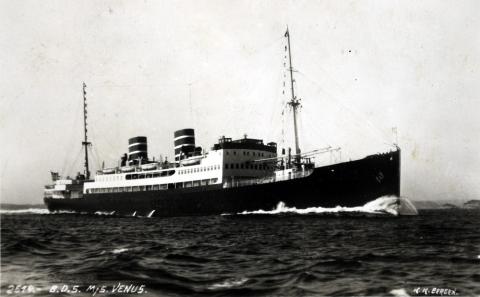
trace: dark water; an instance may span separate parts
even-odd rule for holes
[[[36,295],[60,296],[62,293],[48,293],[53,285],[80,291],[69,296],[106,296],[107,293],[88,291],[88,285],[105,286],[109,293],[117,284],[132,285],[129,290],[143,291],[142,296],[274,296],[337,295],[415,295],[415,288],[425,289],[442,288],[453,290],[458,295],[480,295],[480,212],[463,210],[433,210],[421,212],[419,216],[397,217],[375,217],[332,215],[258,215],[169,218],[144,218],[65,214],[2,214],[1,219],[1,263],[2,297],[10,292],[13,285],[29,285],[28,290],[36,290]],[[33,295],[20,292],[17,287],[17,296]]]

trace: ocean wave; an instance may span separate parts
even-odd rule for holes
[[[283,202],[278,203],[275,209],[271,210],[266,210],[244,211],[236,214],[239,215],[252,215],[256,214],[265,215],[288,214],[307,214],[350,213],[386,214],[395,216],[402,215],[417,215],[418,212],[413,204],[406,198],[401,198],[394,196],[383,196],[367,203],[365,205],[357,207],[344,207],[338,206],[333,208],[315,207],[311,207],[302,209],[298,209],[295,207],[289,207]]]
[[[410,297],[410,296],[404,288],[399,288],[401,289],[394,289],[389,292],[392,295],[396,297]]]
[[[0,209],[0,214],[49,214],[49,210],[48,209],[38,208],[30,208],[26,209],[10,210],[8,210]]]
[[[237,287],[242,285],[248,281],[248,278],[237,278],[233,279],[228,279],[222,282],[216,283],[208,287],[208,289],[212,290],[223,289],[228,289],[233,287]]]
[[[114,254],[119,254],[125,252],[129,250],[128,248],[117,248],[119,249],[115,249],[111,252]]]

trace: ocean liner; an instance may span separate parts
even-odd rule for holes
[[[261,140],[244,137],[236,140],[222,136],[208,152],[195,145],[195,130],[190,128],[174,131],[174,148],[175,158],[173,162],[151,160],[148,155],[147,137],[143,136],[131,137],[128,142],[128,153],[122,157],[118,167],[98,169],[93,179],[89,171],[88,148],[91,144],[87,139],[86,87],[83,83],[84,117],[84,138],[82,142],[85,153],[84,173],[72,178],[61,178],[58,173],[52,172],[53,183],[44,187],[44,202],[50,211],[70,211],[91,213],[106,212],[118,215],[161,216],[176,216],[209,215],[273,209],[280,201],[291,207],[302,208],[311,207],[360,206],[381,196],[400,196],[400,149],[395,144],[395,149],[381,154],[370,155],[358,160],[336,161],[319,165],[315,161],[316,156],[338,150],[330,147],[304,153],[300,150],[297,127],[297,110],[301,102],[295,95],[290,40],[288,29],[285,34],[287,41],[291,98],[288,103],[292,110],[295,141],[295,151],[280,149],[275,142],[265,143]]]

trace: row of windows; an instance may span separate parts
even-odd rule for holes
[[[264,157],[266,155],[262,152],[251,152],[252,154],[252,156]],[[243,151],[243,155],[246,156],[250,156],[250,151]],[[273,157],[273,154],[267,154],[266,157]],[[237,155],[237,151],[233,151],[233,155]],[[226,151],[226,155],[229,155],[229,151]]]
[[[106,175],[104,176],[97,176],[98,180],[101,181],[111,181],[122,180],[123,178],[123,176],[119,175]]]
[[[113,193],[128,192],[151,191],[173,189],[188,188],[193,187],[204,186],[217,183],[218,179],[214,178],[212,179],[208,179],[192,181],[173,183],[154,185],[139,186],[121,187],[103,188],[87,189],[87,193],[91,194],[92,193]]]
[[[216,170],[220,169],[220,165],[211,165],[209,166],[208,166],[193,168],[182,169],[177,173],[182,174],[186,174],[199,172],[203,172],[207,171]]]
[[[144,173],[140,174],[127,174],[126,177],[127,180],[137,179],[152,178],[162,177],[169,176],[173,175],[175,172],[175,170],[168,170],[170,171],[165,171],[153,173],[149,173],[145,174]]]
[[[264,163],[262,164],[256,164],[236,163],[226,163],[225,165],[225,169],[244,169],[263,170],[272,170],[275,168],[272,166]]]

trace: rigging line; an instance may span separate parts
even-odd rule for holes
[[[327,97],[321,97],[324,98],[328,98],[333,102],[338,104],[347,111],[357,118],[360,124],[361,123],[365,122],[369,128],[380,136],[383,140],[387,139],[386,134],[375,126],[370,120],[359,112],[356,112],[347,106],[340,100],[335,98],[332,94],[327,91],[318,83],[312,79],[308,77],[305,73],[299,72],[297,72],[301,75],[318,87],[319,89],[327,95]]]
[[[283,108],[283,106],[279,104],[278,99],[278,94],[275,94],[273,100],[274,106],[270,115],[270,120],[268,123],[270,124],[270,129],[275,131],[272,132],[276,133],[278,129],[278,124],[274,124],[279,122],[276,121],[276,117],[279,115],[279,111],[280,109],[280,113]],[[282,75],[278,75],[276,80],[277,84],[275,85],[279,85],[282,80]],[[273,125],[273,129],[271,126],[271,125]]]
[[[322,133],[315,128],[311,122],[307,120],[305,116],[301,116],[300,119],[300,127],[305,128],[300,131],[303,131],[305,135],[307,130],[310,134],[314,134],[315,137],[308,137],[304,136],[304,139],[313,139],[320,138],[322,142],[329,146],[332,146],[330,141],[326,138],[325,137],[324,133]]]
[[[357,112],[347,106],[340,100],[335,98],[331,93],[327,91],[321,86],[316,82],[311,79],[303,73],[299,73],[308,80],[316,85],[321,91],[327,95],[326,99],[330,99],[330,102],[336,103],[341,108],[342,108],[347,111],[356,118],[356,120],[360,123],[367,123],[366,127],[370,129],[370,131],[371,131],[385,141],[386,135],[379,129],[369,120],[359,112]]]
[[[92,127],[94,126],[90,126],[89,130],[90,134],[90,139],[92,139],[92,145],[88,146],[90,147],[89,150],[92,154],[93,159],[94,163],[91,165],[97,165],[97,167],[96,169],[100,168],[100,157],[101,157],[97,149],[98,144],[99,143],[95,142],[96,137],[95,128]],[[110,145],[111,148],[113,148],[109,143],[107,139],[105,137],[101,139],[105,139],[107,144]]]
[[[68,152],[72,151],[76,146],[77,148],[77,141],[79,137],[74,133],[69,133],[69,140],[66,147],[67,151]],[[71,127],[72,131],[77,131],[77,127],[78,123],[80,119],[80,116],[72,116],[73,120],[72,125]],[[65,155],[61,173],[64,173],[67,168],[69,165],[70,158],[68,158],[68,155]],[[76,101],[76,105],[74,109],[72,109],[76,111],[78,110],[80,111],[84,109],[80,107],[83,105],[83,101],[79,100],[74,100]],[[81,129],[82,129],[83,132],[83,126]],[[78,129],[79,132],[81,130],[79,129]],[[82,117],[83,119],[83,114]]]
[[[80,148],[78,151],[76,156],[73,162],[70,164],[70,168],[68,168],[68,171],[62,171],[64,172],[68,175],[74,176],[75,175],[73,171],[74,167],[74,166],[78,165],[77,163],[79,159],[83,152],[83,148]]]
[[[192,95],[192,85],[199,81],[198,80],[191,82],[187,83],[188,89],[188,102],[190,114],[190,119],[192,123],[193,126],[195,126],[196,122],[196,118],[194,112],[193,113]]]
[[[262,83],[253,83],[249,89],[248,87],[248,92],[241,96],[247,98],[251,98],[256,101],[254,95],[260,93],[259,90],[261,91],[261,86],[265,84]],[[266,72],[270,69],[268,65],[264,65],[264,67],[258,67],[256,73],[256,77],[262,78],[266,78]],[[259,105],[252,104],[248,104],[245,112],[250,115],[251,114],[258,114],[260,110],[258,106]],[[251,132],[258,133],[261,131],[258,128]],[[261,111],[260,114],[262,114]]]
[[[107,145],[110,152],[115,152],[117,151],[116,146],[113,145],[109,137],[109,133],[105,133],[103,137],[100,139],[104,140],[103,143]],[[92,143],[95,144],[95,142],[98,146],[98,144],[96,141],[96,130],[92,124],[89,129],[91,135]],[[109,154],[107,155],[110,157],[113,155]]]
[[[108,84],[102,83],[89,83],[89,87],[107,87],[105,86],[114,87],[132,87],[130,86],[147,87],[167,85],[172,86],[184,85],[184,82],[169,82],[165,83],[163,80],[161,84],[157,83],[147,84],[142,84],[134,83],[136,84],[128,83],[114,83],[110,81]],[[250,57],[258,53],[260,53],[269,48],[285,37],[282,36],[277,38],[276,38],[269,42],[246,54],[246,56]],[[207,80],[203,74],[203,78],[199,78],[195,79],[193,83],[197,83],[198,82]],[[219,74],[225,74],[224,72]],[[215,72],[210,72],[213,73]]]
[[[101,159],[97,149],[96,146],[91,146],[94,148],[90,148],[90,150],[92,153],[93,158],[96,164],[94,165],[97,165],[96,169],[99,170],[97,169],[101,168],[101,166],[100,159]]]

